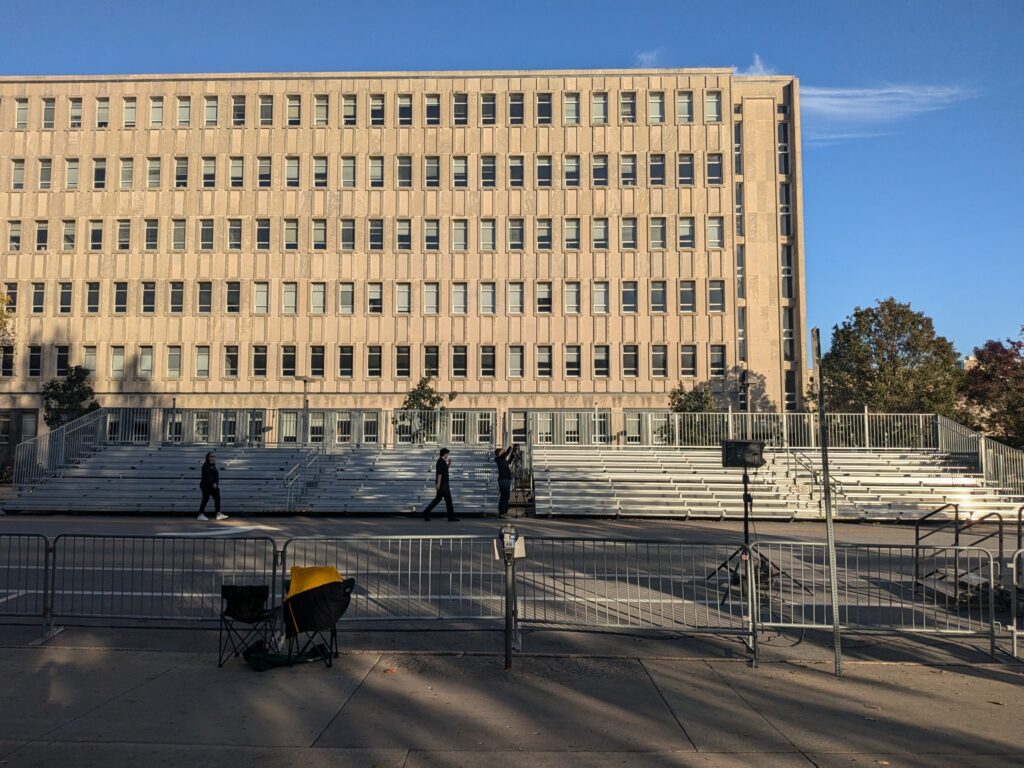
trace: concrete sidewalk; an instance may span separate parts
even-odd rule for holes
[[[591,650],[609,655],[563,654],[550,639],[552,654],[517,656],[513,671],[504,671],[501,656],[474,649],[472,638],[448,653],[431,653],[417,648],[344,652],[331,670],[316,664],[256,674],[237,659],[218,670],[208,631],[178,635],[166,650],[124,650],[140,633],[68,631],[42,647],[24,647],[5,629],[0,658],[0,766],[164,767],[177,766],[311,767],[522,766],[706,766],[1023,766],[1024,668],[981,661],[970,649],[956,655],[936,653],[930,664],[846,660],[845,677],[836,680],[822,650],[769,649],[759,669],[713,645],[653,645],[627,638],[605,638]],[[166,635],[149,630],[149,643],[169,640]]]

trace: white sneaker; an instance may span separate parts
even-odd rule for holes
[[[203,521],[208,521],[209,519],[205,514],[201,513],[200,513],[197,518],[198,520]]]
[[[224,520],[228,519],[229,516],[225,514],[221,513],[217,513],[215,519],[218,520]]]

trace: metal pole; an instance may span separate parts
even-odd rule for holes
[[[825,509],[827,536],[827,551],[830,585],[830,596],[833,620],[834,667],[836,676],[842,676],[842,661],[838,596],[836,555],[829,467],[828,458],[828,435],[824,393],[824,383],[822,373],[819,329],[815,328],[811,332],[817,391],[822,470],[822,491]]]

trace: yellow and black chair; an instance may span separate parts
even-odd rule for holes
[[[333,658],[338,656],[337,639],[337,623],[348,608],[355,583],[354,578],[343,579],[335,567],[291,567],[289,588],[283,604],[283,613],[288,649],[288,661],[298,660],[311,652],[320,656],[326,666],[331,667]]]
[[[268,585],[223,585],[221,589],[222,607],[220,618],[218,667],[222,667],[228,658],[240,656],[248,649],[258,647],[257,641],[261,643],[263,648],[269,650],[274,642],[274,610],[265,607],[270,589]]]

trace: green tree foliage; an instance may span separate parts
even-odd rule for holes
[[[669,407],[672,412],[683,413],[693,413],[712,412],[718,410],[710,387],[707,383],[701,383],[688,390],[681,383],[669,393]]]
[[[9,315],[6,310],[6,306],[9,302],[7,295],[0,291],[0,345],[8,345],[13,343],[13,330]]]
[[[457,396],[455,392],[444,395],[437,392],[431,384],[433,378],[430,374],[422,376],[416,386],[407,394],[400,410],[425,411],[430,411],[439,409],[443,410],[443,403],[454,400]]]
[[[970,413],[969,420],[990,436],[1019,448],[1024,448],[1024,326],[1022,326],[1019,339],[1002,341],[990,340],[974,350],[975,364],[966,372],[965,379],[966,404]]]
[[[932,320],[923,313],[913,311],[910,305],[889,298],[872,307],[855,309],[852,315],[833,328],[831,348],[823,357],[820,376],[825,388],[826,405],[832,412],[859,411],[866,407],[875,412],[935,412],[951,416],[956,414],[963,375],[958,365],[958,356],[951,342],[936,334]]]
[[[94,391],[88,382],[89,370],[80,366],[73,366],[65,379],[53,379],[41,389],[45,422],[50,429],[54,429],[99,408],[99,404],[94,400]]]

